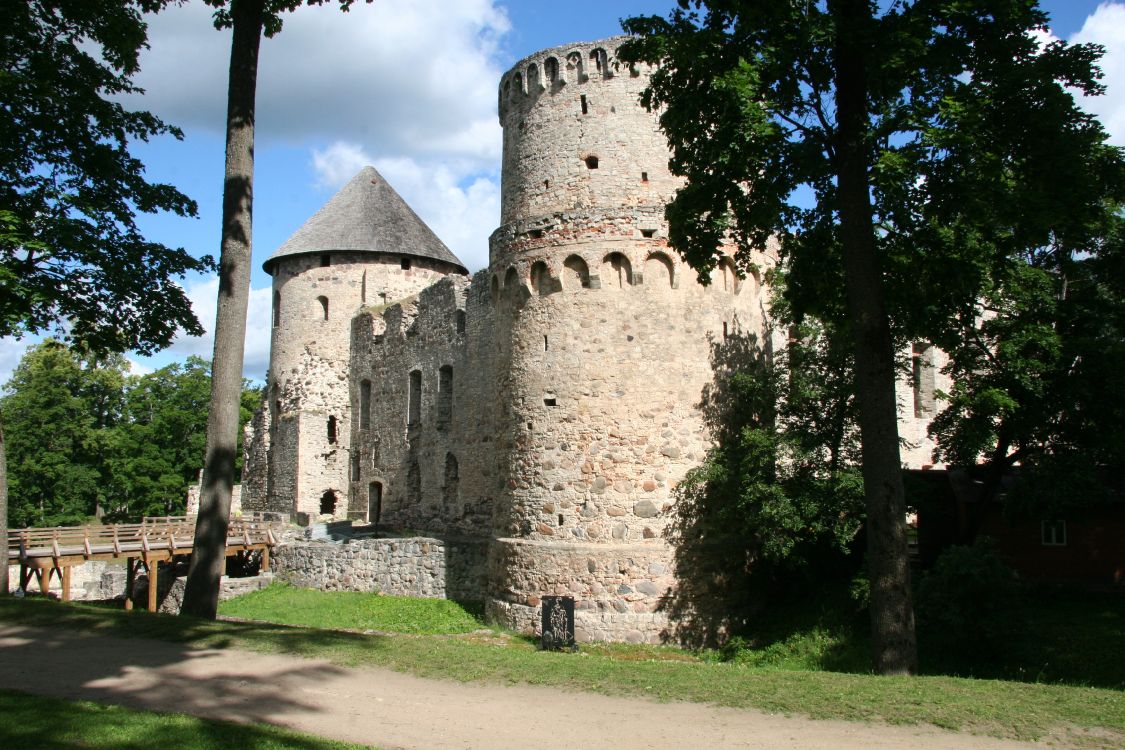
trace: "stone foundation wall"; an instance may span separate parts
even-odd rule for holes
[[[271,559],[272,566],[278,578],[298,587],[327,590],[378,592],[391,595],[476,600],[483,599],[487,548],[481,541],[444,540],[427,537],[351,540],[342,543],[320,542],[298,542],[277,546]]]
[[[125,596],[126,571],[124,562],[92,561],[73,568],[70,596],[73,601],[91,601],[111,599]],[[15,591],[19,585],[19,577],[20,569],[18,565],[8,567],[9,591]],[[61,597],[62,589],[61,581],[57,575],[52,575],[49,591],[53,595]],[[37,593],[40,589],[34,576],[28,585],[28,590]]]

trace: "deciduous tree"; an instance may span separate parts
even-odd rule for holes
[[[219,587],[225,560],[225,547],[237,455],[239,395],[242,381],[245,326],[249,294],[252,224],[255,106],[259,44],[263,33],[271,37],[282,30],[282,14],[302,5],[321,5],[328,0],[206,0],[215,10],[215,27],[233,30],[228,85],[226,153],[219,283],[212,378],[212,393],[208,422],[202,494],[191,563],[181,612],[213,620],[217,613]],[[356,0],[338,0],[345,12]]]
[[[0,335],[19,335],[55,328],[66,340],[83,344],[92,350],[154,350],[168,345],[179,328],[196,335],[202,332],[176,279],[190,271],[206,270],[211,262],[145,239],[135,224],[135,214],[162,211],[194,216],[195,204],[170,185],[148,182],[141,163],[129,153],[128,142],[179,132],[145,111],[126,111],[118,97],[137,90],[130,78],[137,70],[139,50],[146,45],[146,28],[140,13],[162,8],[167,0],[32,0],[0,4],[0,289]],[[5,515],[4,468],[0,460],[0,516]],[[7,547],[0,544],[0,564],[6,568]],[[0,591],[6,590],[6,578],[1,578]]]
[[[879,673],[913,672],[916,662],[894,393],[896,341],[949,339],[948,333],[1025,253],[1076,226],[1055,210],[1042,214],[1043,200],[1085,216],[1103,209],[1104,191],[1090,189],[1119,168],[1120,156],[1104,145],[1104,131],[1075,105],[1070,89],[1098,93],[1097,48],[1056,42],[1042,47],[1034,35],[1048,20],[1032,0],[903,0],[881,5],[865,0],[712,0],[683,0],[669,18],[630,18],[625,27],[640,37],[625,46],[624,59],[659,64],[644,102],[661,110],[661,124],[673,149],[672,170],[688,179],[668,208],[671,242],[701,272],[713,267],[723,244],[735,243],[744,266],[751,250],[776,236],[789,271],[788,297],[795,309],[835,320],[852,340],[865,493],[874,662]]]

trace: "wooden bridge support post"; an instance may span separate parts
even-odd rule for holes
[[[148,573],[148,589],[147,608],[149,612],[156,612],[157,606],[158,578],[159,562],[154,560],[146,561],[146,566]]]
[[[68,565],[61,568],[62,576],[62,602],[69,602],[71,597],[70,594],[73,565]]]
[[[260,571],[262,573],[268,573],[270,570],[270,548],[267,546],[262,548],[262,553]]]
[[[127,573],[126,580],[125,605],[125,610],[133,610],[133,604],[132,596],[135,585],[135,558],[127,557],[126,560]]]

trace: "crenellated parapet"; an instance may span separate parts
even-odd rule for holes
[[[619,206],[662,207],[682,182],[668,171],[669,152],[655,117],[640,105],[640,94],[648,84],[649,68],[626,68],[616,59],[617,46],[628,37],[616,37],[605,40],[555,48],[527,57],[501,78],[499,114],[504,133],[504,151],[502,173],[502,223],[573,211],[591,212]]]

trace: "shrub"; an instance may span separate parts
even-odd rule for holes
[[[990,662],[1002,659],[1018,635],[1020,599],[1019,583],[1014,571],[1004,564],[994,550],[984,541],[972,546],[953,546],[939,556],[930,572],[922,579],[918,587],[916,607],[922,648],[938,662]]]

